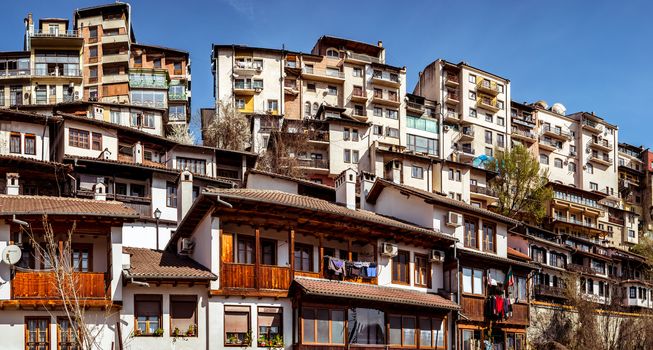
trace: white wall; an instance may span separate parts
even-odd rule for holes
[[[10,281],[11,277],[11,271],[10,266],[4,263],[5,262],[0,262],[0,300],[7,300],[11,299],[11,285]],[[0,252],[8,245],[11,238],[10,233],[10,225],[3,220],[0,220]]]
[[[108,149],[111,153],[107,157],[112,160],[117,160],[118,154],[118,142],[117,131],[100,127],[98,126],[67,120],[64,125],[65,127],[63,144],[64,154],[69,155],[85,157],[97,158],[104,149]],[[84,130],[89,132],[89,148],[87,149],[75,147],[69,145],[69,128]],[[102,134],[102,145],[101,150],[92,150],[92,134],[93,132]]]
[[[13,121],[0,121],[0,154],[5,155],[11,155],[40,160],[49,160],[50,148],[49,127],[46,127],[45,134],[43,125]],[[21,133],[21,154],[10,153],[10,136],[12,132]],[[25,153],[25,134],[34,134],[36,139],[35,151],[36,154],[33,155]]]
[[[294,194],[298,194],[298,183],[293,181],[281,179],[261,174],[257,174],[249,173],[247,180],[247,188],[254,189],[275,190]]]
[[[123,245],[129,247],[143,248],[156,249],[156,223],[154,222],[138,221],[140,222],[126,223],[123,224]],[[159,249],[164,249],[169,240],[176,225],[172,225],[165,223],[159,223]]]

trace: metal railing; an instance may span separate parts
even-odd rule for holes
[[[398,83],[400,82],[399,75],[397,74],[380,71],[375,71],[372,77],[375,79],[379,79],[388,81]]]
[[[561,136],[566,138],[570,138],[571,137],[571,133],[567,131],[565,131],[560,128],[552,128],[552,127],[548,125],[544,125],[543,128],[543,132],[548,133],[546,132]]]
[[[470,185],[470,191],[474,193],[486,195],[494,197],[497,197],[496,192],[486,187],[482,187],[477,185]]]
[[[345,78],[345,74],[342,72],[334,70],[325,69],[313,68],[309,67],[306,67],[302,68],[302,73],[307,74],[326,76],[331,77],[343,79]]]
[[[592,144],[612,149],[613,145],[612,144],[609,140],[603,139],[602,140],[592,139],[591,144]]]
[[[67,68],[62,71],[55,69],[53,70],[45,68],[35,68],[32,75],[35,76],[61,77],[81,77],[81,70],[78,68]]]
[[[346,55],[350,58],[358,60],[365,61],[371,63],[381,63],[381,61],[379,58],[363,54],[353,53]]]
[[[320,159],[297,159],[297,162],[298,166],[303,167],[317,168],[324,169],[329,169],[329,164],[328,160]]]
[[[81,34],[78,30],[60,31],[52,32],[48,31],[38,30],[30,34],[31,37],[57,37],[76,38],[81,38]]]
[[[410,101],[407,102],[406,103],[407,107],[410,108],[417,110],[423,111],[425,107],[424,108],[424,105],[414,102]]]
[[[530,131],[527,131],[521,130],[515,127],[513,127],[512,130],[512,134],[514,135],[518,135],[526,137],[531,139],[535,139],[536,137],[536,135]]]

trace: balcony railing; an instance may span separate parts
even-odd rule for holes
[[[555,221],[559,221],[567,223],[573,224],[590,228],[597,228],[596,224],[591,222],[587,222],[580,220],[572,218],[568,218],[564,216],[555,215]]]
[[[149,75],[151,76],[143,75],[138,75],[130,74],[129,79],[129,83],[130,87],[145,88],[168,89],[168,83],[165,76],[159,76]]]
[[[406,101],[406,106],[411,109],[422,111],[425,109],[424,105],[419,103],[408,101],[407,103]]]
[[[336,70],[322,69],[307,67],[302,68],[302,73],[307,74],[316,75],[341,79],[342,79],[346,78],[344,73]]]
[[[285,290],[287,291],[290,285],[290,268],[286,267],[278,266],[261,265],[256,272],[256,266],[252,264],[246,264],[230,263],[222,262],[222,269],[221,285],[223,288],[246,289],[258,289]]]
[[[381,63],[381,61],[379,58],[363,54],[353,53],[347,55],[347,57],[353,59],[367,62],[372,63]]]
[[[372,78],[375,79],[383,80],[394,83],[400,83],[399,75],[397,74],[380,71],[375,71],[373,74]]]
[[[608,149],[612,149],[613,148],[612,144],[609,140],[605,139],[600,140],[596,139],[591,140],[591,144],[596,146]]]
[[[54,272],[23,272],[17,271],[12,282],[12,291],[13,299],[61,299],[61,294],[56,285]],[[73,274],[74,286],[66,286],[66,290],[75,290],[80,298],[85,299],[104,299],[106,296],[105,274],[94,272],[77,272]]]
[[[536,138],[535,134],[530,131],[527,131],[519,129],[515,127],[513,127],[512,130],[512,134],[515,135],[521,136],[526,138],[534,140]]]
[[[478,186],[479,185],[470,185],[470,191],[474,193],[490,196],[495,197],[497,196],[495,191],[491,190],[490,188]]]
[[[577,264],[570,263],[568,264],[567,265],[567,269],[573,272],[576,272],[588,274],[593,274],[596,272],[589,266]]]
[[[565,131],[560,128],[552,128],[552,127],[548,125],[544,125],[543,128],[543,133],[546,133],[555,135],[563,137],[569,139],[571,138],[571,133],[567,131]]]
[[[39,68],[35,68],[32,75],[39,77],[81,77],[81,70],[78,68],[67,68],[62,71],[55,69]]]
[[[547,285],[543,285],[539,284],[534,286],[534,291],[535,295],[540,296],[552,297],[561,298],[566,298],[566,292],[564,287],[556,287]]]
[[[56,37],[71,38],[77,38],[81,37],[80,32],[76,30],[63,31],[59,31],[53,32],[40,30],[34,32],[29,35],[32,37],[50,37],[54,38]]]
[[[329,164],[328,160],[320,159],[297,159],[298,166],[303,167],[315,168],[324,169],[329,169]]]
[[[173,93],[169,92],[168,95],[168,100],[173,101],[186,101],[187,99],[187,95],[185,92],[181,93]]]
[[[324,142],[328,142],[329,140],[329,132],[327,131],[309,131],[308,136],[309,140],[313,141]]]
[[[615,224],[623,226],[624,224],[624,219],[618,218],[611,216],[610,215],[609,220],[608,218],[609,222]]]

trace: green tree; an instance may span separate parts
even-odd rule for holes
[[[517,145],[511,149],[504,152],[497,152],[497,156],[486,165],[486,169],[494,172],[498,175],[490,182],[491,189],[495,191],[498,198],[497,211],[502,214],[515,219],[530,220],[539,224],[546,214],[546,204],[552,197],[552,191],[548,185],[548,172],[541,170],[537,159],[525,147]]]

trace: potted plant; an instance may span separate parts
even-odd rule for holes
[[[190,324],[188,329],[186,333],[186,336],[194,336],[195,334],[195,325]]]
[[[269,345],[274,349],[284,349],[284,343],[283,338],[280,334],[276,334],[271,340]]]
[[[163,335],[164,331],[162,328],[157,328],[153,333],[154,336],[161,337]]]
[[[233,334],[232,334],[228,336],[227,340],[227,344],[234,345],[232,344],[237,344],[239,343],[239,339]]]
[[[137,328],[134,332],[134,335],[137,336],[141,336],[142,334],[142,330]]]
[[[241,344],[241,345],[246,346],[251,346],[252,342],[252,332],[250,331],[248,331],[245,335]]]
[[[180,331],[179,328],[175,327],[172,333],[172,334],[174,337],[178,337],[180,335]]]
[[[258,339],[258,345],[259,347],[263,347],[268,346],[268,342],[266,336],[264,335],[260,335]]]

